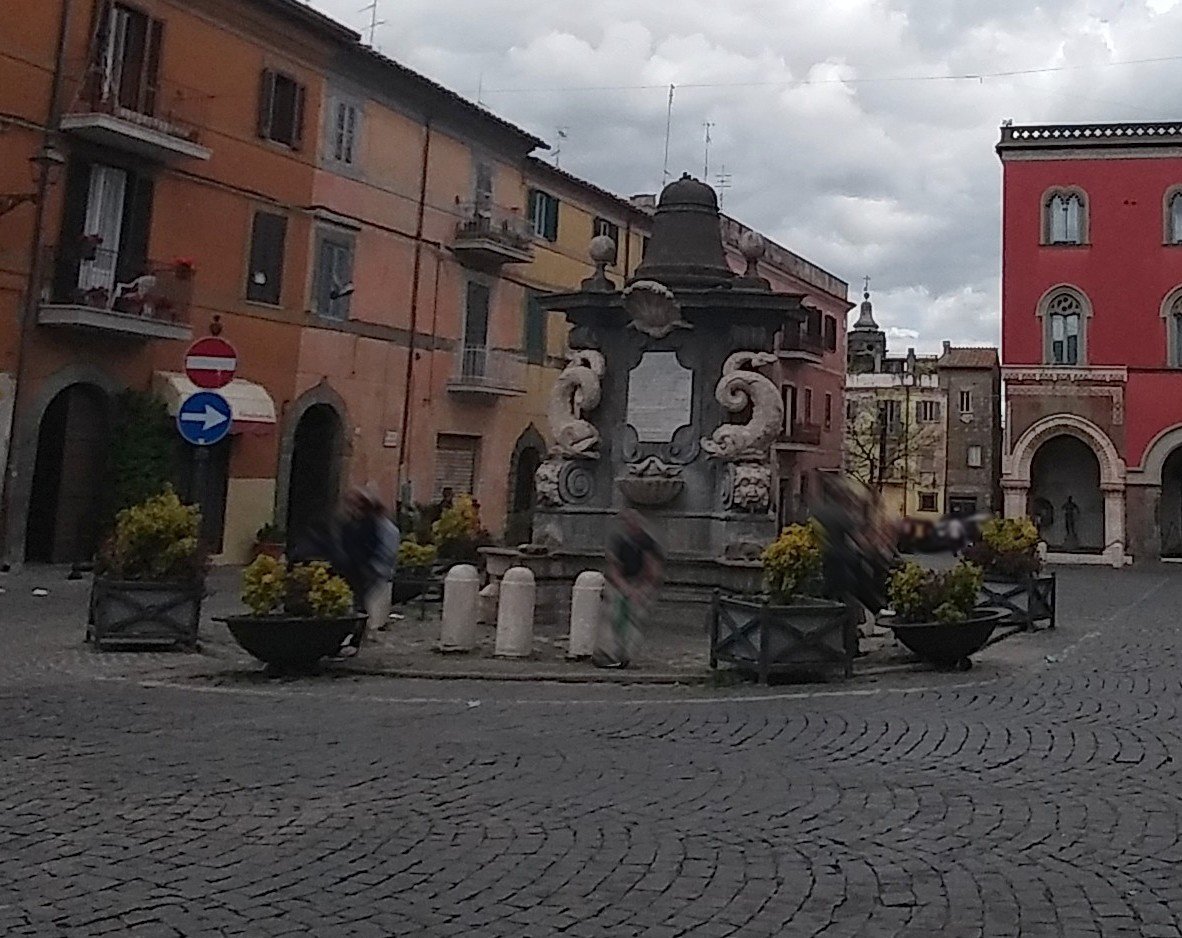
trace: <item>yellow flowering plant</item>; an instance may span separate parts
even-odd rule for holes
[[[348,615],[353,610],[353,595],[347,583],[340,577],[335,575],[328,564],[320,561],[286,567],[281,561],[265,555],[261,555],[244,570],[242,599],[254,615],[261,616],[284,614],[295,617],[331,619]]]
[[[1041,559],[1037,551],[1040,537],[1037,527],[1029,518],[999,518],[990,520],[983,525],[981,540],[965,551],[965,557],[986,571],[1009,578],[1020,578],[1038,573],[1041,568]]]
[[[891,603],[901,623],[919,623],[938,622],[951,624],[966,621],[971,615],[984,579],[982,570],[974,564],[962,561],[956,567],[943,572],[926,569],[912,561],[892,573],[889,590]]]
[[[432,544],[420,544],[414,534],[400,541],[397,557],[398,570],[413,569],[422,569],[431,567],[437,559],[438,549]]]
[[[765,585],[773,602],[783,605],[791,603],[821,573],[822,545],[817,530],[811,525],[795,524],[784,528],[779,537],[762,552],[761,559],[763,565]]]
[[[114,533],[103,546],[97,559],[97,571],[102,575],[117,579],[162,582],[200,579],[204,573],[204,559],[201,553],[199,539],[201,515],[197,507],[184,504],[169,486],[165,491],[118,513]]]

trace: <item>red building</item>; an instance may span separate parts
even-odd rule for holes
[[[997,150],[1003,166],[1002,319],[1006,409],[1003,484],[1007,517],[1029,513],[1039,523],[1051,551],[1065,561],[1121,563],[1182,555],[1182,124],[1133,124],[1003,126]]]

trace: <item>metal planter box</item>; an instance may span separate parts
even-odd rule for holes
[[[850,676],[856,647],[855,626],[849,608],[843,603],[810,598],[788,606],[723,596],[716,590],[711,607],[710,634],[710,666],[715,669],[719,662],[729,663],[742,670],[754,671],[761,682],[766,683],[770,674],[840,666],[845,676]]]
[[[1034,629],[1044,622],[1048,628],[1056,628],[1057,581],[1054,573],[1031,575],[1018,578],[1006,578],[996,574],[987,574],[978,599],[978,606],[1005,610],[1006,614],[1001,623],[1015,625],[1025,629]]]
[[[196,648],[202,600],[205,594],[204,582],[200,581],[186,583],[125,581],[96,577],[92,584],[89,635],[100,650],[113,646],[133,646],[152,645]]]

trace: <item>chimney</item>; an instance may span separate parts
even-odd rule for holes
[[[951,349],[951,345],[950,340],[943,340],[943,354],[945,355],[949,354]]]

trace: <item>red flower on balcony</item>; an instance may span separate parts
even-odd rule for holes
[[[195,264],[193,259],[189,257],[176,257],[173,262],[174,272],[178,280],[186,280],[190,279],[195,271]]]
[[[95,234],[85,234],[80,237],[80,259],[83,261],[91,261],[95,260],[99,248],[103,242],[103,235]]]

